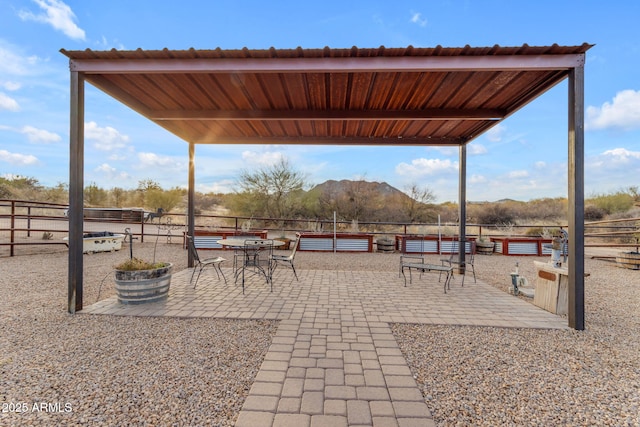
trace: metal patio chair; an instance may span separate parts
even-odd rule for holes
[[[476,245],[475,241],[464,240],[461,248],[458,244],[458,250],[454,250],[456,245],[454,244],[455,240],[452,240],[452,244],[450,256],[447,258],[443,258],[440,260],[442,265],[452,267],[456,266],[459,268],[464,269],[465,274],[462,275],[462,282],[461,286],[464,286],[465,277],[469,267],[470,267],[474,278],[474,283],[477,283],[474,264]],[[458,253],[461,250],[466,251],[467,244],[471,245],[469,253],[465,253],[465,261],[461,263],[459,260]]]
[[[293,249],[291,251],[289,255],[284,255],[276,254],[271,256],[273,263],[273,270],[274,272],[278,264],[282,264],[292,269],[296,280],[299,280],[295,268],[294,261],[297,249],[299,244],[300,238],[300,233],[296,233],[296,239],[294,243]]]
[[[227,280],[222,271],[220,266],[222,262],[226,261],[226,259],[222,257],[218,256],[212,258],[200,259],[196,245],[192,236],[187,236],[188,249],[191,253],[195,263],[191,278],[190,283],[193,281],[193,277],[195,274],[197,268],[198,274],[194,285],[194,289],[195,289],[201,273],[203,269],[212,265],[218,276],[219,280],[221,274],[223,278],[226,285]]]

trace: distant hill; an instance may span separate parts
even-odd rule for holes
[[[347,180],[342,180],[338,181],[334,180],[329,180],[315,186],[315,187],[308,191],[321,194],[344,194],[350,191],[357,190],[359,192],[367,194],[376,194],[381,196],[386,199],[389,198],[408,198],[408,196],[403,192],[385,182],[380,183],[361,180],[357,181]]]

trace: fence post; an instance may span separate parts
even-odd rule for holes
[[[27,237],[31,237],[31,206],[28,206],[27,209]]]
[[[10,243],[14,243],[15,242],[14,238],[15,228],[15,201],[11,201],[11,221],[10,219],[11,224],[10,239]],[[10,245],[10,256],[13,257],[14,255],[14,244]]]

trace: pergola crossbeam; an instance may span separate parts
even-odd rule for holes
[[[499,120],[505,117],[507,111],[496,109],[425,109],[423,110],[200,110],[196,111],[184,110],[149,111],[147,115],[150,119],[159,121],[166,120],[262,120],[294,121],[301,120],[338,120],[343,121],[366,120]]]
[[[465,143],[465,141],[458,139],[434,137],[432,138],[401,138],[395,137],[383,138],[373,137],[371,138],[361,137],[259,137],[245,138],[219,137],[212,136],[211,138],[196,141],[197,144],[202,144],[261,145],[265,144],[294,145],[341,145],[364,146],[418,146],[443,145],[458,146]]]
[[[297,73],[303,72],[314,73],[355,72],[421,72],[426,71],[449,72],[472,71],[547,70],[568,69],[584,65],[584,56],[580,54],[561,54],[557,55],[525,55],[465,56],[396,57],[296,58],[243,58],[145,59],[119,59],[115,61],[107,59],[70,59],[70,70],[90,74],[187,73]]]

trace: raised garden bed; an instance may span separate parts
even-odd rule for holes
[[[511,256],[538,256],[551,255],[551,246],[552,240],[548,239],[532,237],[491,237],[491,241],[495,243],[495,247],[494,252],[504,255]]]
[[[340,252],[373,252],[373,235],[369,234],[345,233],[337,233],[335,236],[335,251]],[[309,251],[330,252],[334,251],[334,233],[303,233],[300,237],[298,251]]]
[[[458,253],[458,248],[459,244],[458,237],[454,236],[440,237],[436,235],[417,235],[404,234],[400,235],[396,235],[396,246],[400,252],[410,254],[445,254]],[[467,243],[465,253],[470,253],[471,249],[471,242],[475,238],[467,238]]]

